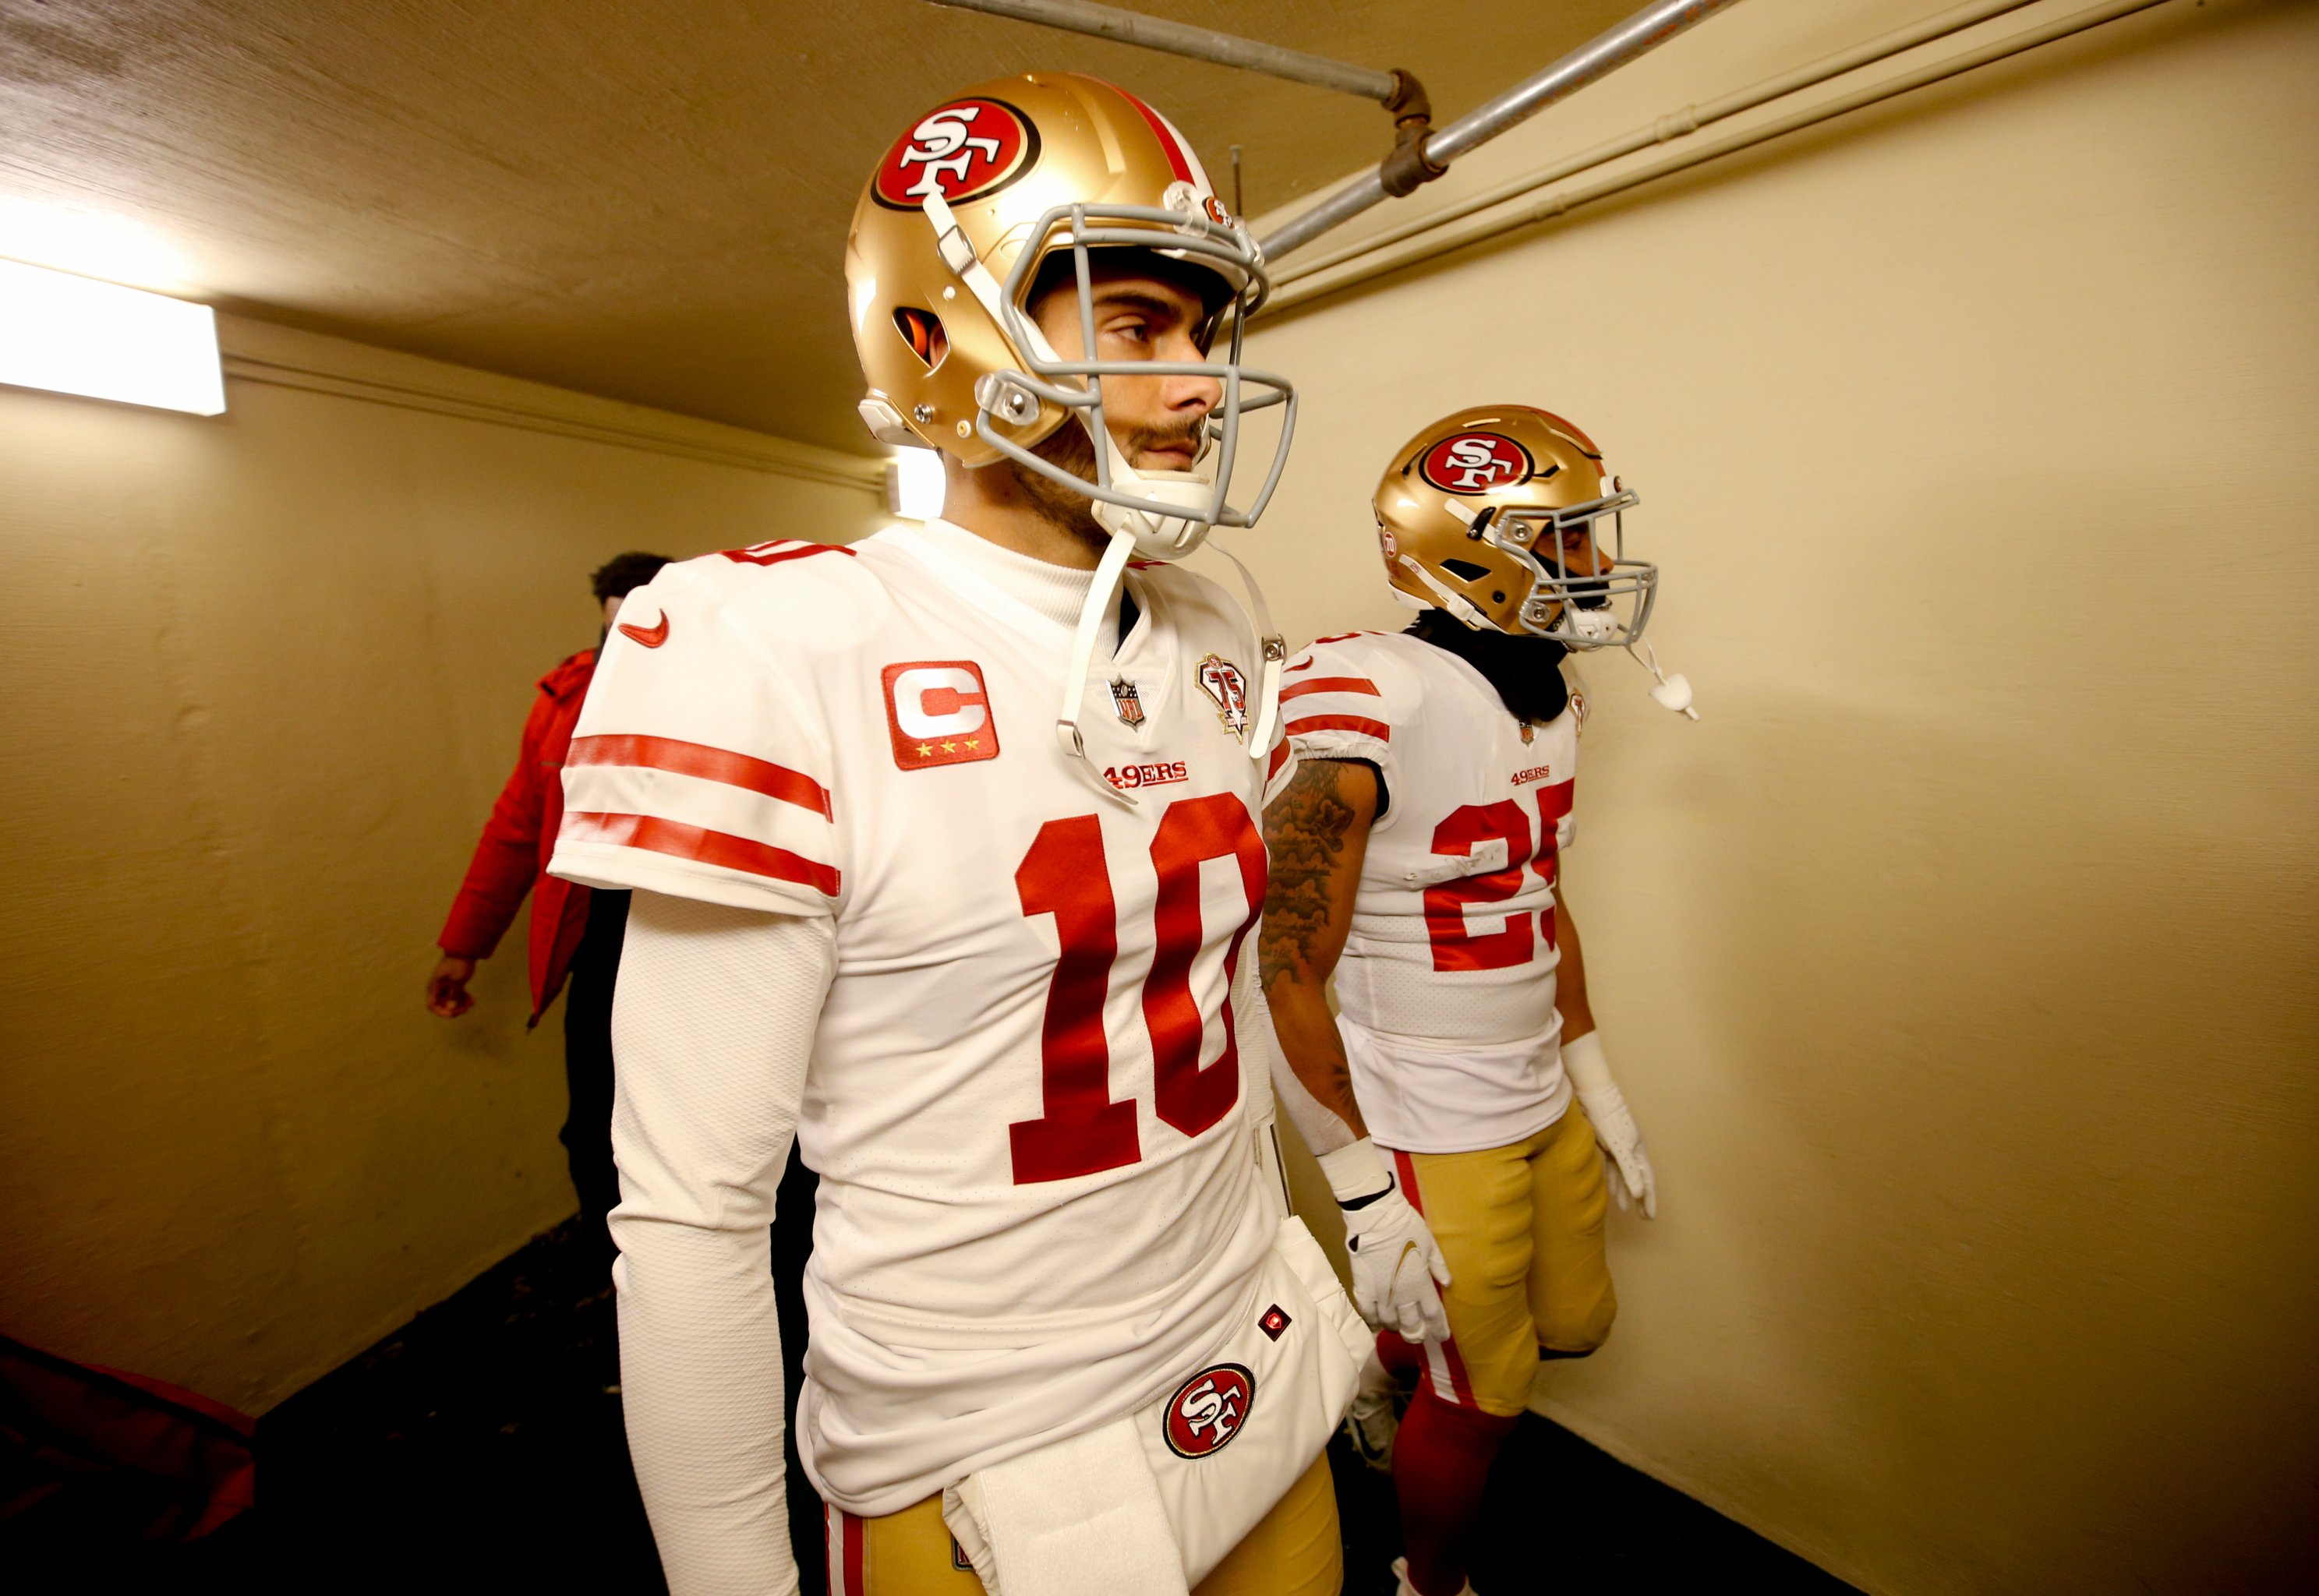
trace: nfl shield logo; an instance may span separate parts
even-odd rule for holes
[[[1123,678],[1114,680],[1110,684],[1110,690],[1119,719],[1131,728],[1140,728],[1145,720],[1145,714],[1140,701],[1139,690],[1134,682]]]

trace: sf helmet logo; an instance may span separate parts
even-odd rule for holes
[[[1512,439],[1493,432],[1460,432],[1433,446],[1421,458],[1420,472],[1426,482],[1438,489],[1456,494],[1479,493],[1499,486],[1520,483],[1534,473],[1535,464],[1529,452]]]
[[[926,196],[937,194],[953,205],[992,194],[1027,171],[1037,155],[1038,140],[1029,120],[1009,104],[994,100],[976,98],[953,102],[925,116],[890,149],[873,178],[873,194],[880,203],[894,209],[917,210]]]
[[[1176,1455],[1190,1460],[1218,1451],[1239,1433],[1252,1404],[1254,1382],[1250,1371],[1242,1365],[1227,1363],[1210,1366],[1191,1377],[1167,1401],[1163,1426],[1166,1443]]]

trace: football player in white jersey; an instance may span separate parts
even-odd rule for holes
[[[916,119],[881,159],[859,203],[847,248],[850,305],[875,435],[945,452],[948,518],[839,547],[782,539],[672,565],[627,601],[635,621],[601,668],[570,753],[557,874],[635,891],[616,1015],[618,1285],[624,1395],[633,1459],[672,1587],[678,1596],[794,1589],[783,1503],[781,1373],[765,1229],[791,1132],[820,1177],[798,1448],[827,1507],[833,1590],[850,1596],[1083,1591],[1322,1595],[1338,1589],[1339,1543],[1323,1447],[1350,1398],[1367,1337],[1313,1241],[1269,1195],[1252,1150],[1269,1087],[1229,994],[1265,888],[1261,799],[1288,765],[1274,701],[1286,650],[1219,588],[1166,562],[1261,511],[1288,438],[1245,510],[1225,502],[1245,411],[1288,401],[1286,383],[1239,364],[1239,322],[1266,292],[1259,256],[1169,122],[1129,94],[1087,77],[1042,72],[976,86]]]
[[[1597,449],[1568,421],[1524,405],[1460,411],[1425,429],[1395,454],[1374,500],[1388,577],[1400,599],[1425,612],[1407,632],[1323,637],[1288,667],[1282,710],[1298,763],[1266,816],[1272,871],[1261,936],[1262,980],[1281,1050],[1302,1087],[1282,1092],[1344,1208],[1355,1270],[1390,1271],[1403,1306],[1385,1319],[1352,1429],[1373,1462],[1390,1453],[1406,1549],[1401,1591],[1428,1596],[1459,1593],[1488,1466],[1529,1398],[1539,1358],[1590,1354],[1606,1338],[1617,1306],[1603,1252],[1608,1197],[1655,1214],[1653,1175],[1641,1137],[1610,1075],[1589,1006],[1577,933],[1556,882],[1558,852],[1571,842],[1573,786],[1584,709],[1560,670],[1566,651],[1638,642],[1656,589],[1655,567],[1620,557],[1613,528],[1636,497],[1605,480]],[[1417,1374],[1416,1394],[1395,1436],[1388,1370]],[[1322,993],[1333,975],[1340,1013],[1332,1018]]]

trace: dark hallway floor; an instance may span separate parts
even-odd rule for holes
[[[645,1520],[626,1464],[611,1298],[578,1264],[566,1227],[539,1239],[454,1296],[266,1415],[259,1428],[259,1508],[206,1540],[166,1554],[109,1563],[82,1557],[42,1574],[16,1561],[8,1587],[23,1591],[568,1591],[645,1596],[664,1590]],[[1486,1536],[1474,1573],[1484,1596],[1651,1592],[1716,1588],[1836,1595],[1852,1588],[1545,1420],[1525,1420],[1493,1474]],[[1335,1459],[1348,1546],[1347,1596],[1390,1596],[1396,1534],[1390,1487],[1344,1454]],[[1534,1561],[1539,1534],[1553,1525],[1564,1561],[1547,1570]]]

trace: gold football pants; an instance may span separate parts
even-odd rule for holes
[[[1427,1376],[1440,1400],[1502,1417],[1525,1411],[1539,1357],[1590,1354],[1606,1339],[1618,1305],[1604,1251],[1608,1196],[1593,1130],[1575,1099],[1561,1120],[1521,1141],[1500,1148],[1448,1154],[1394,1153],[1396,1169],[1408,1198],[1426,1218],[1454,1280],[1442,1294],[1452,1333],[1448,1342],[1422,1348]]]
[[[1277,1504],[1193,1591],[1192,1596],[1336,1596],[1341,1585],[1341,1550],[1331,1476],[1325,1456],[1316,1459]],[[827,1509],[830,1547],[830,1596],[981,1596],[982,1583],[959,1553],[943,1519],[937,1494],[891,1515],[869,1519]]]

